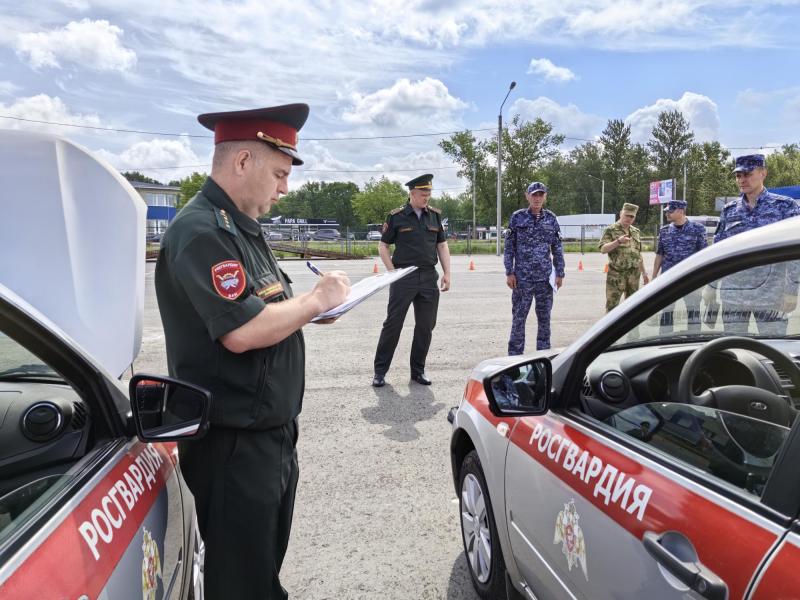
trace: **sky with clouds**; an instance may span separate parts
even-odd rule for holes
[[[660,111],[679,108],[689,120],[699,141],[717,140],[737,154],[755,151],[758,147],[800,142],[800,86],[797,82],[800,0],[514,0],[376,0],[364,3],[329,0],[190,0],[50,0],[44,3],[0,2],[0,127],[52,130],[83,144],[122,170],[139,170],[164,182],[207,167],[213,150],[210,133],[197,123],[196,114],[307,101],[312,114],[301,134],[301,153],[307,163],[293,174],[293,187],[309,180],[350,180],[360,183],[383,174],[402,182],[421,172],[434,172],[436,188],[455,194],[467,187],[437,145],[442,136],[398,137],[472,129],[481,137],[496,131],[498,110],[512,80],[517,82],[503,109],[504,117],[545,118],[567,137],[563,150],[597,137],[611,118],[630,123],[635,141],[646,141]],[[80,128],[40,125],[6,117],[87,126]]]

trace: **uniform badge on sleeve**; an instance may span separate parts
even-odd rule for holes
[[[564,509],[557,516],[555,529],[554,544],[562,543],[562,552],[566,558],[569,570],[580,565],[587,582],[588,576],[586,562],[586,548],[582,530],[578,523],[580,517],[577,512],[573,499],[564,505]]]
[[[389,226],[388,223],[389,222],[384,222],[383,226],[382,227],[382,233],[384,233],[384,235],[387,231]]]
[[[240,262],[231,260],[218,263],[211,268],[212,280],[214,288],[219,295],[228,300],[233,300],[239,297],[245,289],[246,279],[244,270]]]

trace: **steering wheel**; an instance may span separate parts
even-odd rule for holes
[[[796,390],[800,390],[800,368],[783,352],[755,339],[735,336],[727,336],[712,341],[694,351],[685,363],[679,376],[678,387],[678,397],[693,405],[712,407],[785,426],[790,427],[797,413],[790,401],[772,392],[754,386],[732,385],[711,388],[698,395],[693,394],[692,385],[693,381],[700,368],[711,355],[732,348],[749,350],[770,359],[788,374]]]

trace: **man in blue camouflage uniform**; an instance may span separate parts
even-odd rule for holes
[[[526,320],[534,299],[538,326],[536,350],[550,349],[550,315],[552,307],[554,289],[560,288],[563,282],[565,265],[563,255],[560,228],[554,213],[543,208],[547,195],[547,188],[542,182],[533,182],[527,187],[526,196],[530,207],[514,212],[511,217],[505,243],[504,263],[508,287],[512,289],[512,326],[508,346],[508,355],[520,355],[524,352]],[[550,279],[555,269],[555,284],[551,284]]]
[[[661,228],[659,232],[652,276],[654,280],[660,272],[665,272],[678,263],[707,246],[705,227],[699,223],[689,221],[686,215],[687,202],[683,200],[674,200],[667,203],[664,212],[669,224]],[[700,291],[684,296],[687,312],[688,331],[699,332],[701,327],[700,316],[700,306],[701,302]],[[661,315],[660,325],[662,333],[668,333],[673,331],[674,304],[666,308]]]
[[[788,320],[786,315],[797,307],[798,271],[796,263],[778,264],[753,268],[725,278],[718,282],[724,329],[727,333],[740,334],[747,333],[752,314],[759,334],[781,336],[786,334]],[[761,154],[739,156],[735,162],[734,174],[741,193],[740,199],[725,204],[713,241],[718,242],[741,233],[788,218],[800,215],[800,208],[794,199],[767,191],[763,184],[767,174],[765,157]]]

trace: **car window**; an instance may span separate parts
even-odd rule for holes
[[[689,292],[672,304],[643,318],[589,364],[581,395],[583,410],[606,427],[611,427],[669,458],[667,464],[683,465],[751,496],[761,497],[775,461],[800,410],[800,312],[797,308],[797,294],[800,287],[800,262],[778,261],[754,267],[742,269]]]
[[[0,331],[0,381],[7,381],[11,379],[43,377],[48,378],[61,378],[49,365],[39,359],[35,355]]]
[[[662,341],[670,338],[701,335],[707,338],[725,335],[741,335],[751,337],[783,337],[800,335],[800,311],[796,310],[797,291],[800,286],[800,261],[785,261],[749,268],[711,282],[686,294],[671,305],[647,319],[618,339],[615,346],[635,342]]]
[[[88,406],[75,390],[47,363],[30,350],[0,330],[0,544],[26,525],[48,501],[65,488],[91,448],[92,415]]]
[[[789,432],[788,428],[756,419],[711,408],[674,403],[650,403],[631,407],[607,418],[606,424],[646,444],[664,454],[711,475],[753,495],[760,497],[779,451]]]

